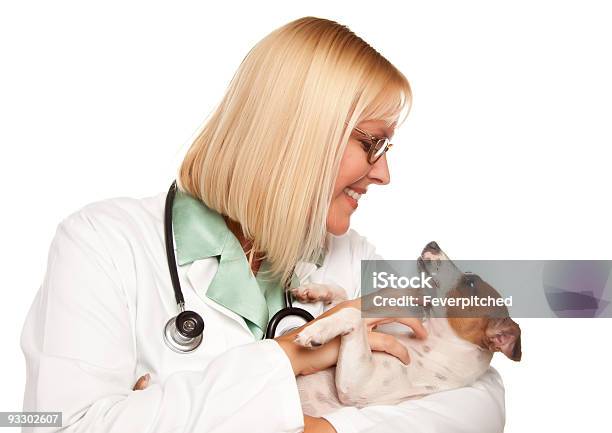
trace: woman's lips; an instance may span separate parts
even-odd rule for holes
[[[353,209],[357,209],[358,205],[358,204],[357,200],[354,199],[343,192],[342,195],[346,198],[350,205]]]
[[[348,189],[349,188],[360,194],[364,194],[368,191],[366,189],[357,187],[350,187],[349,185]]]
[[[355,209],[358,207],[358,200],[366,193],[366,189],[357,187],[345,187],[342,193],[346,198],[352,208]],[[352,197],[355,195],[357,198]]]

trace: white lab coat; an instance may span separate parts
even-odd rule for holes
[[[165,193],[141,199],[118,198],[95,202],[70,215],[60,223],[50,248],[46,275],[29,311],[22,331],[21,344],[27,363],[27,377],[23,411],[62,411],[65,432],[149,432],[248,433],[297,432],[303,430],[303,420],[296,383],[289,360],[274,340],[256,341],[241,317],[203,295],[218,266],[215,256],[178,268],[187,308],[197,312],[206,320],[202,346],[190,354],[176,354],[163,343],[162,330],[168,319],[177,313],[164,247],[163,220]],[[360,432],[500,432],[504,424],[504,389],[498,373],[492,368],[473,386],[440,393],[394,406],[375,406],[362,409],[344,408],[326,416],[339,433]],[[309,263],[300,263],[296,271],[302,282],[327,282],[341,285],[352,298],[359,293],[360,259],[379,258],[369,241],[351,229],[344,236],[333,236],[322,268]],[[148,372],[152,375],[146,390],[131,391],[138,377]],[[320,304],[300,305],[319,315],[323,308]],[[23,432],[56,430],[24,428]]]

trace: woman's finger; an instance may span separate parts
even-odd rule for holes
[[[428,335],[427,331],[424,327],[422,322],[419,318],[413,317],[385,317],[383,318],[368,318],[364,319],[367,327],[369,331],[380,325],[391,323],[395,323],[394,322],[403,324],[411,328],[414,333],[414,337],[421,339],[425,339]]]
[[[146,388],[148,386],[150,377],[149,373],[146,373],[146,374],[140,377],[137,381],[133,388],[133,390],[142,390]]]
[[[376,332],[369,332],[368,337],[370,348],[375,351],[385,352],[396,357],[405,364],[410,364],[410,357],[407,350],[394,336],[387,334]]]
[[[401,323],[411,328],[414,333],[414,337],[421,339],[425,339],[427,337],[428,333],[424,326],[422,321],[417,318],[395,318],[395,322]]]

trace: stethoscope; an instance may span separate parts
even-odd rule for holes
[[[170,274],[176,300],[179,311],[178,315],[169,319],[164,328],[163,336],[166,344],[169,348],[178,353],[189,353],[196,349],[202,343],[205,324],[203,319],[198,313],[185,309],[185,303],[178,275],[178,270],[174,252],[172,218],[172,209],[177,187],[175,180],[171,186],[166,197],[165,205],[164,222],[165,246]],[[285,333],[315,319],[311,313],[301,308],[293,307],[289,287],[290,278],[284,286],[284,308],[275,313],[268,323],[263,338],[275,338],[277,328],[281,321],[292,317],[298,318],[300,324],[296,325],[293,320],[292,327],[287,329]]]

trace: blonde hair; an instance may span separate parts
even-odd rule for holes
[[[412,99],[410,86],[405,76],[378,52],[345,26],[331,20],[314,17],[303,17],[274,30],[255,45],[243,59],[222,100],[210,116],[186,153],[177,177],[179,189],[203,201],[207,206],[239,223],[246,238],[253,241],[248,255],[251,266],[254,252],[262,252],[270,264],[269,273],[285,282],[290,277],[293,266],[299,261],[314,261],[326,246],[326,220],[341,159],[353,127],[365,120],[383,120],[387,125],[403,123],[410,109]],[[403,109],[406,115],[398,121]]]

